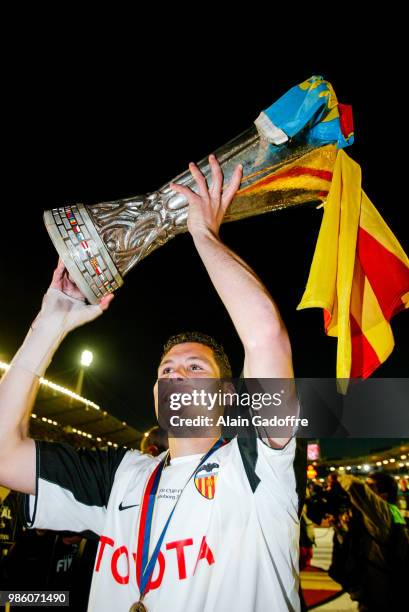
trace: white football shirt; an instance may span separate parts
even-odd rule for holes
[[[283,449],[272,449],[260,439],[233,439],[212,454],[198,470],[201,454],[173,459],[162,473],[155,504],[150,545],[150,555],[176,500],[180,498],[162,545],[144,602],[149,612],[223,612],[230,610],[245,612],[272,610],[282,612],[299,610],[298,546],[299,542],[298,499],[294,466],[296,442],[293,437]],[[63,443],[37,442],[37,490],[35,496],[26,496],[25,510],[28,527],[76,531],[89,530],[99,535],[100,542],[95,564],[88,610],[94,612],[125,612],[140,598],[136,568],[140,511],[145,483],[164,454],[156,458],[135,451],[117,450],[102,451],[76,450]]]

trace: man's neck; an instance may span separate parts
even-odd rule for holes
[[[199,454],[203,455],[210,449],[220,436],[220,432],[218,431],[208,437],[202,438],[175,438],[169,437],[169,442],[170,458],[173,459],[179,457],[190,455]]]

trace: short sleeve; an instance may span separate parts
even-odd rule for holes
[[[128,450],[110,448],[106,450],[76,449],[67,444],[41,441],[36,441],[36,495],[23,495],[23,509],[24,519],[28,527],[58,530],[68,530],[76,532],[89,531],[100,534],[104,521],[106,508],[117,470]]]
[[[245,471],[251,488],[254,494],[260,495],[260,493],[273,497],[281,502],[283,506],[291,505],[299,516],[301,510],[305,492],[306,480],[306,450],[304,442],[292,437],[283,448],[272,448],[257,436],[252,438],[238,439],[238,444]]]

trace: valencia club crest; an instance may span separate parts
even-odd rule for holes
[[[215,495],[215,491],[219,468],[219,463],[207,463],[199,468],[194,477],[194,481],[196,488],[202,496],[208,499],[213,499]]]

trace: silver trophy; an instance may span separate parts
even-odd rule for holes
[[[171,190],[168,182],[157,191],[144,195],[91,205],[77,204],[66,205],[44,212],[44,221],[49,234],[71,277],[90,303],[95,304],[106,294],[114,291],[123,284],[124,278],[132,268],[144,258],[176,235],[187,231],[188,204],[185,197]],[[240,187],[226,214],[223,222],[229,222],[260,214],[313,202],[321,203],[327,198],[337,151],[335,144],[315,146],[298,137],[277,145],[265,140],[256,122],[254,126],[214,152],[221,166],[224,176],[224,186],[228,183],[237,164],[243,164],[243,175]],[[196,191],[196,184],[188,170],[172,180]],[[197,164],[208,180],[212,177],[207,157]]]

